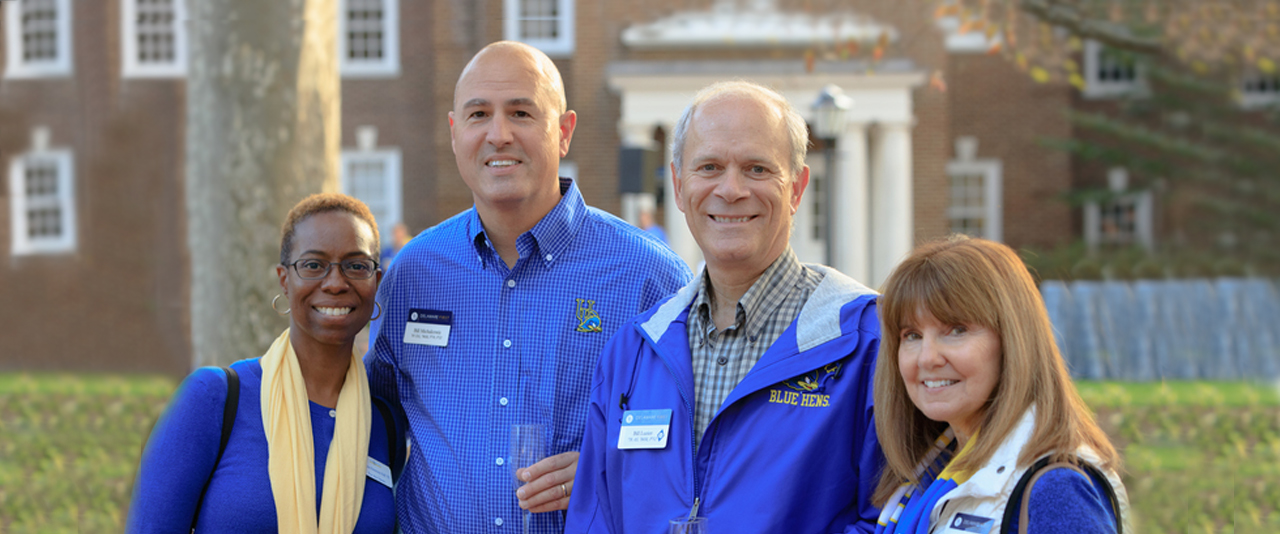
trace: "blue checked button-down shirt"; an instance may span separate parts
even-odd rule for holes
[[[562,178],[562,201],[533,228],[516,239],[520,258],[510,270],[490,244],[474,207],[424,232],[405,247],[383,279],[377,298],[383,309],[382,327],[366,360],[373,392],[391,401],[398,399],[408,419],[413,442],[411,456],[397,487],[398,514],[404,532],[467,534],[521,532],[522,524],[509,457],[511,426],[539,422],[547,427],[545,456],[580,450],[591,377],[604,344],[622,324],[687,283],[692,278],[687,265],[666,246],[616,217],[586,206],[576,185]],[[426,310],[451,313],[446,347],[403,342],[410,314]],[[531,532],[562,533],[563,513],[544,513],[532,515]]]

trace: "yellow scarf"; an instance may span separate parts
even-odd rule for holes
[[[304,381],[286,329],[262,358],[261,408],[269,455],[268,471],[278,518],[278,530],[282,533],[315,534],[349,533],[353,531],[361,508],[367,468],[368,445],[371,423],[371,403],[366,371],[354,353],[338,400],[335,431],[326,462],[319,521],[315,511],[315,459],[309,401]]]

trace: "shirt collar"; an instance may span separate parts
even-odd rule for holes
[[[735,326],[746,326],[746,332],[754,336],[764,327],[765,320],[763,306],[767,302],[780,300],[773,296],[791,291],[803,275],[803,267],[798,260],[792,248],[788,246],[779,257],[769,266],[740,299],[737,304]],[[714,323],[711,318],[712,287],[709,273],[704,269],[699,292],[694,303],[694,309],[709,331]]]
[[[561,177],[559,180],[561,199],[532,229],[517,237],[517,248],[522,258],[537,252],[541,261],[549,267],[557,260],[562,252],[567,249],[573,238],[581,227],[587,207],[573,179]],[[473,208],[467,217],[467,232],[483,265],[485,258],[491,258],[495,253],[485,231],[477,210]]]

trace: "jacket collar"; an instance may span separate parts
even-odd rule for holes
[[[843,305],[865,295],[876,295],[875,291],[830,267],[814,264],[805,265],[822,274],[823,278],[803,306],[796,321],[796,344],[798,352],[804,352],[841,336],[841,309]],[[638,325],[656,345],[670,329],[673,323],[691,306],[706,273],[701,273],[664,303],[646,320]]]

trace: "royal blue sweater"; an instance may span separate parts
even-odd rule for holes
[[[1028,508],[1028,534],[1114,534],[1116,521],[1115,512],[1103,488],[1109,483],[1104,479],[1096,479],[1091,475],[1086,475],[1071,469],[1055,468],[1044,473],[1032,488]],[[1008,532],[1018,532],[1020,510],[1016,510]],[[1007,506],[1020,506],[1022,503],[1011,503]]]
[[[268,472],[268,452],[261,414],[260,395],[262,369],[258,358],[232,363],[240,379],[240,392],[234,426],[222,459],[213,470],[221,436],[227,381],[219,368],[202,368],[192,373],[178,389],[148,440],[136,480],[126,530],[127,534],[188,532],[197,509],[197,500],[206,481],[210,484],[200,509],[196,532],[276,533],[277,518]],[[368,477],[355,534],[392,534],[396,522],[392,489]],[[326,461],[336,422],[329,408],[311,402],[310,406],[315,452],[316,507],[319,511]],[[390,465],[387,428],[379,409],[373,408],[368,455],[385,465]]]

